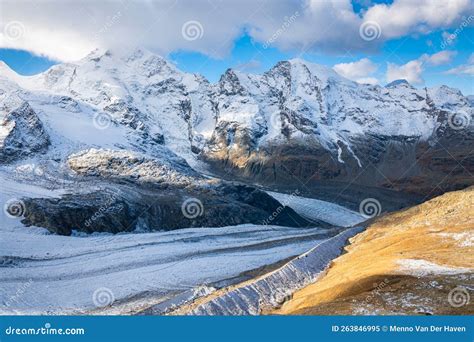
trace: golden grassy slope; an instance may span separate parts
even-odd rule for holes
[[[290,301],[271,314],[466,314],[474,314],[474,186],[464,190],[447,193],[415,207],[378,218],[363,232],[351,239],[345,253],[333,261],[326,273],[316,282],[296,292]],[[450,291],[459,286],[463,286],[471,298],[468,304],[465,293],[456,294],[462,305],[458,307],[459,302],[454,302],[455,306],[451,305],[448,299]],[[413,266],[408,269],[402,265]],[[455,301],[456,293],[452,292]]]

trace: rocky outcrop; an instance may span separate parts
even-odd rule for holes
[[[121,232],[167,230],[194,227],[216,227],[249,223],[304,227],[314,226],[329,227],[325,222],[307,220],[288,207],[281,204],[266,192],[247,185],[205,178],[195,171],[182,159],[168,154],[168,158],[156,159],[127,151],[103,149],[90,149],[69,156],[67,164],[74,173],[76,187],[59,198],[22,198],[23,223],[28,226],[32,225],[46,228],[52,232],[63,235],[69,235],[74,231],[87,233],[98,232],[117,233]]]
[[[282,205],[266,193],[252,187],[226,183],[215,186],[199,187],[191,187],[184,189],[169,187],[165,189],[158,189],[137,184],[109,186],[98,191],[65,195],[60,198],[23,198],[25,210],[22,222],[28,226],[32,225],[43,227],[56,234],[69,235],[74,231],[87,233],[100,232],[118,233],[122,232],[168,230],[193,227],[218,227],[250,223],[263,225],[272,217],[271,224],[304,228],[315,225],[328,227],[324,222],[312,222],[303,218],[290,208]]]
[[[44,128],[40,120],[34,111],[27,102],[23,101],[15,95],[6,95],[0,104],[0,162],[5,163],[25,157],[37,152],[45,151],[50,143],[49,137]]]
[[[200,175],[190,167],[185,160],[177,156],[169,155],[168,158],[155,159],[145,157],[135,152],[120,150],[98,149],[90,149],[69,156],[67,163],[70,169],[81,176],[90,177],[99,177],[103,179],[122,180],[130,180],[142,183],[154,183],[156,184],[169,183],[175,186],[185,186],[202,179]]]

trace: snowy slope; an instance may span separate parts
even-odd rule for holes
[[[143,49],[124,52],[96,51],[78,62],[56,65],[42,74],[29,77],[16,76],[12,80],[32,94],[25,94],[26,100],[32,100],[35,95],[47,96],[47,100],[36,104],[41,107],[47,103],[61,106],[61,100],[68,112],[86,112],[94,118],[94,123],[103,129],[97,133],[106,133],[109,127],[117,125],[128,126],[134,133],[129,140],[140,138],[143,142],[141,147],[146,149],[150,143],[164,143],[172,150],[186,156],[190,154],[190,142],[198,143],[202,136],[211,135],[213,126],[212,109],[209,83],[200,76],[183,73],[162,58]],[[194,140],[195,133],[199,136]],[[4,73],[9,77],[11,73]]]
[[[267,192],[281,203],[290,207],[303,216],[315,220],[321,220],[337,226],[345,227],[349,227],[366,220],[361,214],[336,204],[320,200],[273,192]]]

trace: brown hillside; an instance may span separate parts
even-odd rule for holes
[[[474,314],[474,186],[464,190],[447,193],[415,207],[380,217],[363,232],[350,240],[350,245],[346,247],[346,253],[335,259],[327,271],[318,281],[295,293],[292,298],[272,314]]]

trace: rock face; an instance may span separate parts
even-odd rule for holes
[[[290,208],[282,205],[276,200],[265,192],[249,186],[205,178],[195,171],[182,159],[178,157],[158,160],[127,151],[104,149],[91,149],[68,156],[67,164],[74,173],[76,187],[73,190],[59,198],[22,198],[24,208],[23,223],[27,226],[39,226],[61,235],[71,235],[73,231],[88,233],[99,232],[108,232],[113,233],[139,231],[170,230],[193,227],[216,227],[249,223],[264,225],[271,216],[271,224],[296,227],[307,227],[317,225],[324,227],[331,226],[323,222],[304,219]]]
[[[49,137],[45,131],[41,122],[35,112],[27,102],[21,100],[14,95],[6,95],[0,104],[0,162],[4,163],[19,159],[37,152],[46,150],[50,142]]]
[[[191,187],[184,189],[173,188],[169,186],[165,189],[155,188],[138,184],[108,186],[97,191],[64,195],[60,198],[29,198],[23,199],[25,211],[22,221],[26,226],[33,225],[43,227],[56,234],[69,235],[74,231],[87,233],[100,232],[118,233],[135,231],[139,232],[196,227],[218,227],[250,223],[262,225],[276,212],[278,213],[271,224],[303,228],[317,225],[323,227],[330,226],[322,222],[314,222],[306,220],[289,208],[282,205],[266,193],[249,186],[224,183],[216,185],[209,185],[205,188],[201,187]]]
[[[299,60],[293,60],[280,63],[262,76],[248,75],[228,70],[218,83],[219,99],[216,128],[202,157],[223,174],[225,173],[271,185],[279,185],[298,181],[310,185],[316,181],[332,180],[413,192],[424,195],[464,187],[473,183],[470,174],[474,168],[474,161],[469,148],[474,138],[473,109],[469,99],[456,90],[445,86],[431,89],[416,89],[404,80],[393,82],[385,87],[356,84],[343,78],[330,69]],[[443,183],[440,189],[434,189],[438,183]]]
[[[93,177],[100,177],[104,179],[122,180],[133,180],[142,183],[170,183],[176,186],[186,186],[203,178],[189,166],[185,160],[178,157],[165,159],[154,159],[145,157],[133,152],[120,150],[94,149],[90,149],[69,156],[67,163],[70,169],[79,175]]]

